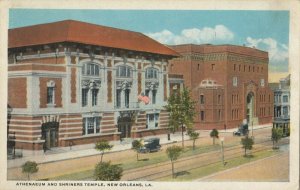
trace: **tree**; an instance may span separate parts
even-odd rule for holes
[[[109,145],[109,142],[106,140],[102,140],[98,142],[95,144],[95,149],[101,152],[101,161],[99,162],[102,162],[103,156],[105,151],[107,150],[111,150],[113,146],[114,145]]]
[[[123,171],[123,168],[118,165],[113,165],[109,162],[99,162],[96,166],[94,172],[94,176],[96,180],[101,181],[117,181],[121,179]]]
[[[182,92],[178,93],[174,93],[170,96],[168,100],[168,104],[165,106],[166,110],[170,113],[169,124],[169,130],[174,132],[174,131],[178,130],[179,127],[181,127],[182,137],[182,147],[184,147],[184,125],[189,129],[193,127],[193,123],[195,112],[195,101],[193,101],[190,95],[190,91],[186,88],[184,88]]]
[[[248,137],[247,135],[246,137],[241,139],[241,144],[242,144],[245,151],[244,157],[245,156],[247,156],[247,150],[251,150],[253,146],[254,142],[253,139]]]
[[[37,163],[33,161],[27,161],[26,163],[22,165],[22,173],[27,173],[27,177],[29,181],[30,179],[30,174],[32,174],[38,172],[39,167],[38,169],[37,164]]]
[[[277,145],[277,147],[275,146],[282,137],[283,135],[283,129],[281,128],[272,128],[272,134],[271,138],[273,142],[273,149],[279,148],[278,147]]]
[[[173,179],[175,177],[174,168],[174,162],[177,160],[181,153],[183,149],[184,148],[175,145],[174,146],[168,147],[166,151],[167,154],[169,159],[170,159],[172,166],[172,175]]]
[[[198,138],[199,137],[199,133],[195,131],[189,131],[188,134],[191,140],[193,140],[193,150],[195,150],[195,142]]]
[[[137,162],[139,159],[139,157],[138,157],[140,149],[143,147],[142,139],[138,140],[134,140],[132,143],[132,149],[134,149],[136,151],[137,155]]]
[[[218,138],[218,133],[219,133],[217,129],[213,129],[210,133],[210,137],[213,138],[213,145],[215,145],[215,138]]]

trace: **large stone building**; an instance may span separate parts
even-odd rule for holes
[[[189,88],[195,101],[197,101],[195,123],[195,127],[199,129],[210,129],[214,128],[219,129],[238,127],[246,118],[250,125],[264,124],[272,122],[273,110],[273,94],[268,85],[268,53],[257,49],[242,46],[226,45],[199,45],[188,44],[184,45],[169,46],[182,55],[170,61],[169,68],[169,74],[182,74],[184,80],[185,86]]]
[[[167,66],[170,59],[179,55],[175,51],[163,45],[140,33],[75,21],[67,20],[58,22],[37,25],[13,29],[9,30],[8,56],[9,60],[8,69],[8,105],[9,109],[8,134],[9,140],[14,142],[16,149],[20,148],[37,152],[49,149],[53,147],[62,147],[93,143],[101,139],[114,140],[120,140],[120,138],[139,137],[163,133],[168,125],[168,114],[163,108],[167,101],[169,92]],[[150,104],[138,101],[139,95],[145,95],[150,97]]]
[[[290,134],[289,133],[290,123],[290,75],[285,78],[280,79],[279,84],[274,90],[274,114],[273,127],[279,128],[277,127],[279,127],[283,129],[283,133],[286,135]]]

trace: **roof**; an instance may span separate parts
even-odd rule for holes
[[[72,42],[85,44],[130,50],[164,55],[173,56],[180,56],[177,52],[141,33],[109,27],[87,23],[85,22],[70,20],[65,20],[56,22],[23,27],[13,29],[9,29],[8,48],[14,48],[55,43],[62,42]]]

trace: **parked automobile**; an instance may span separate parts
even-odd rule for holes
[[[236,136],[243,136],[248,135],[249,131],[248,128],[248,124],[247,123],[245,124],[241,124],[239,128],[238,126],[238,130],[233,132],[233,135]]]
[[[159,151],[161,147],[160,143],[160,139],[158,138],[151,138],[149,139],[148,139],[144,141],[144,146],[138,151],[141,153],[147,153],[152,152]]]

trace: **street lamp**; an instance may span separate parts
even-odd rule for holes
[[[253,140],[253,120],[252,122],[252,136],[251,136]]]
[[[222,160],[223,166],[225,166],[224,157],[224,148],[223,144],[225,139],[224,137],[220,137],[221,147]]]

